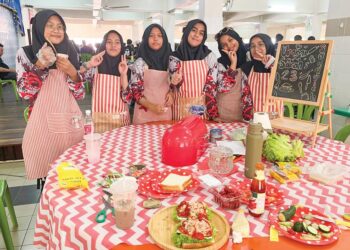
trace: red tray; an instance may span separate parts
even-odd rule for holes
[[[192,176],[192,182],[183,192],[163,190],[160,186],[159,183],[163,181],[169,173],[174,173],[180,175],[192,175],[192,170],[186,170],[177,168],[177,169],[166,170],[161,172],[159,171],[149,171],[138,179],[138,185],[139,183],[138,191],[139,193],[148,197],[159,199],[169,198],[172,197],[177,196],[183,193],[188,191],[193,190],[199,185],[199,181]]]
[[[277,230],[283,235],[291,239],[305,244],[312,245],[327,245],[332,243],[338,240],[340,235],[340,231],[338,227],[335,223],[323,221],[312,217],[311,221],[316,223],[325,225],[331,228],[330,232],[334,233],[332,237],[328,238],[321,236],[321,240],[306,240],[301,238],[303,233],[295,232],[291,230],[290,231],[286,231],[280,227],[279,223],[278,216],[279,211],[285,210],[289,208],[289,206],[283,206],[276,208],[272,209],[269,214],[269,220],[271,225],[274,225]],[[294,222],[298,221],[302,221],[303,214],[309,214],[318,215],[323,217],[327,217],[327,216],[317,211],[307,207],[298,207],[295,214],[291,220]]]
[[[266,195],[265,204],[265,208],[269,208],[271,207],[278,206],[284,203],[284,195],[283,191],[278,189],[279,188],[275,186],[267,183],[266,190],[267,190]],[[242,204],[248,204],[251,196],[250,186],[251,182],[252,181],[248,180],[246,181],[231,181],[232,185],[237,187],[242,191],[243,195],[241,199]]]

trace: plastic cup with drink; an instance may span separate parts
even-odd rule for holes
[[[95,133],[89,133],[91,134],[86,134],[84,137],[86,145],[86,155],[87,153],[89,163],[93,163],[91,164],[98,163],[100,160],[100,146],[101,134]]]
[[[109,192],[112,193],[112,199],[113,199],[112,203],[114,210],[116,226],[121,229],[128,229],[133,226],[135,217],[135,207],[136,191],[138,187],[137,181],[135,177],[125,176],[118,179],[110,186]]]

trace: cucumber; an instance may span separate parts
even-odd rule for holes
[[[305,221],[301,224],[303,224],[303,230],[306,232],[308,232],[307,228],[309,224],[308,225]],[[311,222],[310,221],[310,223],[311,223]]]
[[[320,224],[319,226],[319,230],[324,233],[329,233],[331,231],[331,227],[329,226],[325,226],[327,225]]]
[[[330,238],[335,234],[332,232],[328,233],[322,233],[322,236],[329,239]]]
[[[304,228],[303,227],[303,223],[301,222],[295,222],[292,229],[296,232],[303,232]]]
[[[317,235],[318,232],[317,229],[312,226],[308,226],[307,229],[308,232],[313,235]]]
[[[295,215],[296,211],[296,207],[293,205],[291,206],[290,206],[288,210],[281,211],[278,215],[279,220],[283,222],[288,221]]]
[[[319,225],[316,223],[312,223],[311,226],[314,227],[317,231],[319,229]]]
[[[293,226],[293,222],[289,221],[285,221],[287,222],[279,222],[280,227],[281,226],[284,226],[288,228],[292,228]]]

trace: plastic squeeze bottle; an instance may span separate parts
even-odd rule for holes
[[[262,151],[263,147],[263,128],[261,124],[262,123],[255,123],[251,122],[248,127],[247,135],[246,140],[246,145],[245,166],[245,171],[244,173],[246,177],[251,179],[254,178],[255,173],[255,169],[256,163],[261,162]]]

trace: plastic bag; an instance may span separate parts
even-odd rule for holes
[[[314,166],[311,166],[305,167],[305,171],[308,175],[309,173],[309,178],[318,182],[329,185],[336,184],[336,182],[343,179],[344,175],[348,173],[348,171],[347,167],[328,162],[323,162],[325,163],[319,163]]]
[[[68,189],[85,188],[83,189],[88,188],[88,182],[79,169],[75,167],[71,163],[67,162],[61,162],[56,168],[57,174],[58,172],[58,177],[59,187],[62,188]]]

